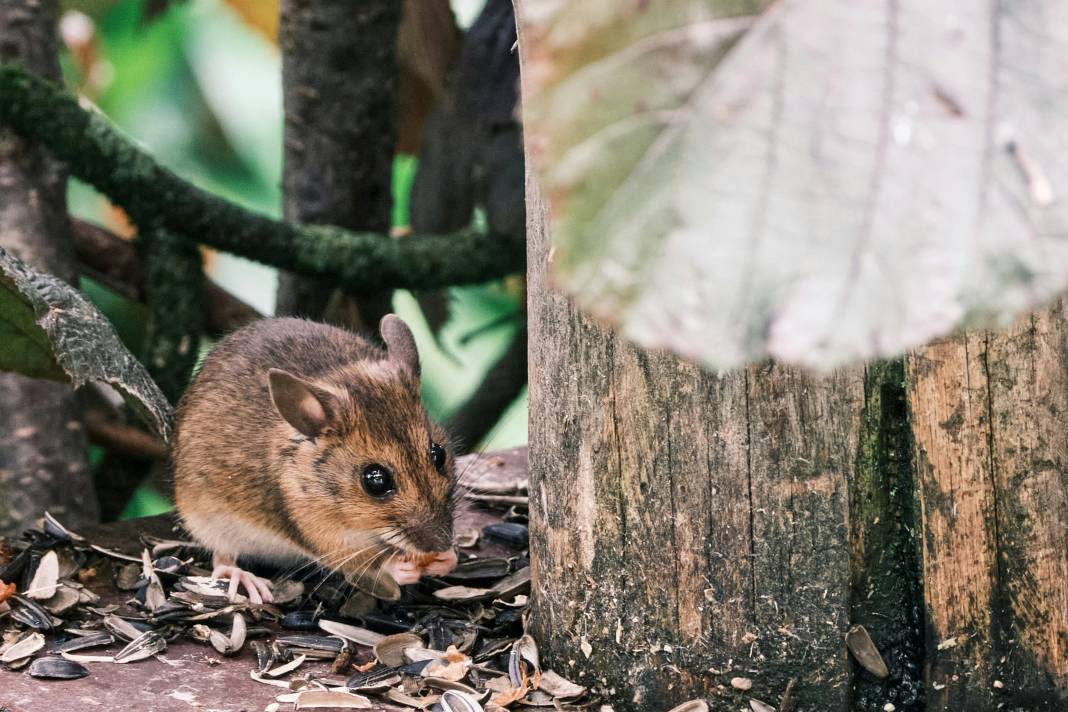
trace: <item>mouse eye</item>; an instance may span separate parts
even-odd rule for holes
[[[441,474],[445,475],[446,454],[445,449],[437,443],[432,442],[429,451],[430,457],[437,471]]]
[[[393,477],[389,470],[378,464],[371,464],[364,469],[361,480],[364,490],[371,496],[377,498],[383,498],[393,493],[396,489]]]

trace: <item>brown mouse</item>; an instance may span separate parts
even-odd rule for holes
[[[236,567],[239,555],[282,564],[309,559],[354,579],[368,572],[389,575],[399,584],[413,583],[422,573],[445,574],[457,562],[452,546],[453,514],[457,488],[454,459],[443,431],[430,420],[419,398],[420,359],[409,327],[398,317],[388,314],[379,325],[386,350],[346,330],[302,319],[278,318],[257,321],[224,338],[207,358],[179,403],[173,456],[177,508],[191,535],[213,551],[214,576],[230,578],[230,597],[243,585],[253,602],[272,600],[268,583]]]

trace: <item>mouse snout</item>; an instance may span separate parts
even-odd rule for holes
[[[423,552],[440,552],[452,549],[453,531],[452,515],[442,514],[437,516],[421,518],[410,522],[406,528],[405,533],[412,545]]]

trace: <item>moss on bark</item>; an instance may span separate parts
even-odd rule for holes
[[[142,231],[141,237],[146,258],[146,293],[149,316],[143,360],[157,384],[172,403],[177,403],[191,376],[197,360],[200,337],[203,331],[203,275],[201,257],[197,245],[163,229]]]
[[[57,85],[35,77],[15,65],[0,65],[0,123],[30,140],[40,141],[58,158],[67,163],[72,174],[96,188],[126,210],[139,227],[158,226],[213,247],[283,269],[335,282],[349,292],[360,294],[383,288],[428,288],[488,281],[524,269],[525,245],[521,236],[505,236],[468,231],[449,236],[415,236],[402,239],[383,239],[379,233],[354,232],[327,226],[301,226],[269,218],[201,190],[169,171],[113,128],[103,116],[83,110],[74,98]]]

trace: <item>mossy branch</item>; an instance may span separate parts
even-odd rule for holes
[[[525,262],[525,243],[522,235],[507,236],[468,231],[446,236],[419,236],[391,239],[376,233],[359,233],[328,226],[302,226],[280,221],[249,210],[197,188],[165,168],[118,131],[102,115],[82,109],[75,98],[56,85],[33,76],[16,66],[0,63],[0,123],[30,140],[38,141],[69,166],[70,172],[121,205],[142,230],[162,228],[189,237],[209,246],[273,266],[328,280],[351,292],[360,293],[382,288],[431,288],[482,282],[523,270]]]

